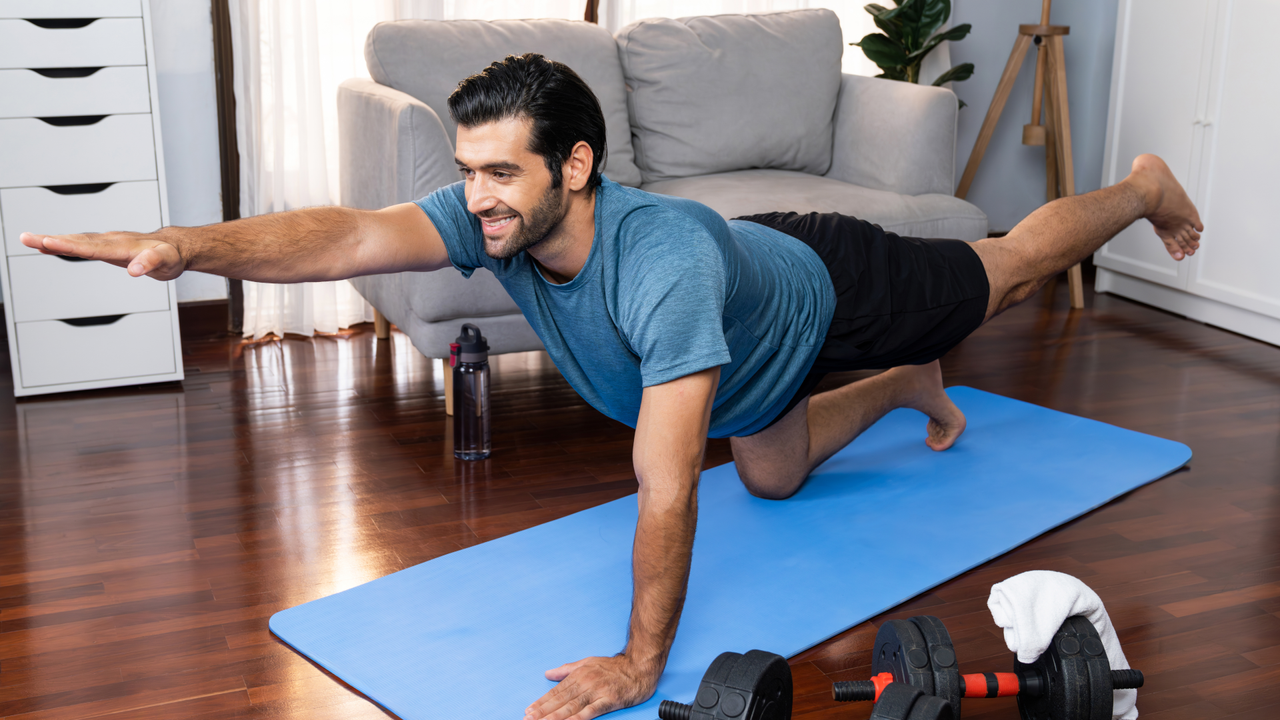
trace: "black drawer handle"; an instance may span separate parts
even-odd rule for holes
[[[60,322],[77,327],[100,326],[113,324],[125,317],[124,313],[119,315],[112,315],[78,318],[60,320]]]
[[[107,183],[81,184],[58,185],[52,186],[42,186],[46,189],[60,195],[71,195],[94,194],[102,192],[114,184],[112,181]]]
[[[79,116],[43,117],[37,118],[48,124],[61,127],[72,126],[86,126],[96,124],[108,116],[105,115],[83,115]]]
[[[90,260],[89,258],[85,258],[69,256],[55,255],[55,256],[62,260],[70,262],[85,262]]]
[[[32,68],[31,70],[47,78],[82,78],[91,76],[103,68],[101,67],[75,67],[71,68]]]
[[[29,22],[42,28],[47,29],[77,29],[85,27],[96,21],[98,18],[24,18]]]

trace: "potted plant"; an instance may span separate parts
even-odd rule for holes
[[[850,44],[861,48],[867,57],[883,71],[876,77],[915,83],[919,83],[920,66],[925,56],[945,40],[957,41],[967,36],[972,26],[966,23],[942,32],[937,32],[951,16],[951,0],[894,0],[896,7],[888,8],[874,3],[865,6],[865,10],[873,16],[875,24],[883,32],[868,34],[861,41]],[[965,63],[948,69],[931,83],[936,86],[969,78],[975,69],[973,63]]]

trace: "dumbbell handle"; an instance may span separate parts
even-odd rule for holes
[[[961,696],[968,698],[984,698],[1005,697],[1021,695],[1032,696],[1041,695],[1047,689],[1042,677],[1037,673],[986,673],[961,675]],[[1136,670],[1111,670],[1113,690],[1130,689],[1142,687],[1144,680],[1142,673]]]
[[[658,714],[660,720],[691,720],[693,710],[692,706],[670,700],[664,700],[660,703]]]
[[[1044,680],[1036,673],[980,673],[961,676],[961,696],[968,698],[983,698],[1004,697],[1020,695],[1037,696],[1046,690]],[[865,701],[878,701],[880,694],[893,677],[888,673],[881,673],[868,681],[837,682],[833,684],[833,698],[840,702]],[[1145,679],[1139,670],[1111,670],[1113,690],[1141,688]]]

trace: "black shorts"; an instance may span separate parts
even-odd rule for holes
[[[879,225],[835,213],[768,213],[737,218],[770,227],[799,239],[817,252],[830,274],[836,294],[835,312],[819,355],[793,398],[773,422],[777,422],[814,389],[827,373],[926,364],[938,359],[980,326],[985,316],[990,290],[985,268],[972,246],[961,240],[905,238],[883,230]]]

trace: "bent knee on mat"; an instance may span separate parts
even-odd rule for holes
[[[785,500],[796,493],[807,477],[807,472],[801,473],[793,469],[746,467],[739,463],[738,474],[747,490],[755,497],[772,500]]]

